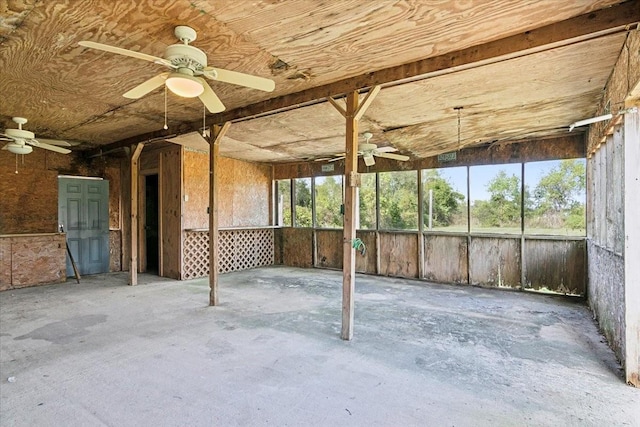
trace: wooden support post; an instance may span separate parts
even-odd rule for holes
[[[343,242],[343,282],[342,305],[342,320],[341,339],[346,340],[351,340],[353,336],[354,304],[355,272],[355,250],[353,246],[353,241],[356,237],[356,222],[357,188],[360,184],[358,173],[358,121],[364,114],[366,110],[380,90],[380,86],[375,86],[369,91],[363,103],[359,106],[359,96],[357,91],[348,92],[346,100],[346,110],[332,98],[327,99],[346,120],[345,157],[345,186],[344,209]]]
[[[345,189],[344,225],[343,230],[343,282],[342,305],[342,322],[341,339],[346,340],[351,340],[353,336],[354,302],[353,296],[355,285],[355,250],[352,243],[356,236],[355,223],[355,214],[357,175],[358,143],[358,123],[355,117],[358,105],[358,92],[352,92],[347,95],[346,136],[345,179],[346,184]]]
[[[137,278],[138,269],[138,216],[139,196],[138,191],[139,169],[139,158],[145,143],[138,143],[135,147],[132,153],[130,163],[130,186],[131,190],[130,199],[131,222],[130,229],[130,253],[129,276],[129,285],[134,286],[138,284],[138,276]]]
[[[211,136],[209,138],[210,147],[209,152],[209,251],[209,284],[210,288],[209,305],[214,306],[219,305],[218,294],[218,202],[218,193],[217,166],[219,154],[219,148],[220,142],[230,127],[231,122],[225,122],[223,126],[215,125],[213,127]]]
[[[424,278],[425,274],[425,253],[424,248],[425,244],[424,231],[424,191],[422,170],[420,168],[417,172],[418,204],[418,215],[419,219],[418,226],[418,278]]]
[[[637,196],[638,182],[640,182],[640,112],[626,114],[624,118],[624,232],[624,246],[625,308],[625,371],[627,383],[640,388],[640,303],[640,265],[637,257],[640,252],[640,223],[638,219],[640,215],[640,201]]]

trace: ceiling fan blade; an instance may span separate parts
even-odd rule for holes
[[[346,156],[339,156],[328,160],[328,162],[333,162],[338,161],[346,158],[344,157]]]
[[[224,105],[219,98],[207,83],[202,79],[201,79],[204,90],[202,94],[199,97],[208,110],[212,113],[216,113],[226,110]]]
[[[378,152],[394,152],[398,151],[395,147],[389,146],[385,146],[383,147],[379,147],[375,150]]]
[[[396,160],[402,161],[406,161],[409,160],[409,156],[382,152],[379,152],[372,154],[378,157],[381,157]]]
[[[33,139],[29,140],[26,140],[27,144],[40,148],[64,154],[68,154],[72,151],[70,150],[56,146],[45,143],[43,143],[37,140]]]
[[[42,138],[38,138],[38,142],[47,144],[52,145],[58,146],[69,147],[73,145],[68,142],[63,140],[59,140]]]
[[[366,166],[373,166],[375,163],[375,159],[374,159],[373,155],[369,154],[363,156],[363,159]]]
[[[146,54],[112,46],[90,41],[80,41],[78,44],[84,47],[95,49],[117,54],[131,57],[148,61],[153,62],[164,64],[165,59]]]
[[[275,83],[273,80],[243,73],[216,68],[210,67],[204,68],[204,75],[215,80],[251,88],[268,92],[272,92],[275,88]]]
[[[167,78],[170,73],[166,72],[158,75],[148,80],[128,91],[123,96],[130,99],[138,99],[154,90],[165,83]]]

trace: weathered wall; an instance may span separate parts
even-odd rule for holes
[[[402,233],[380,232],[379,235],[380,241],[379,248],[381,256],[380,259],[380,270],[379,274],[386,276],[416,278],[419,276],[418,267],[418,245],[419,235],[412,233]]]
[[[513,238],[475,237],[471,238],[469,250],[469,273],[471,284],[484,286],[514,288],[519,288],[521,284],[520,239]]]
[[[282,257],[284,265],[297,267],[308,268],[313,266],[313,247],[312,243],[313,235],[313,230],[310,228],[282,228]]]
[[[425,263],[424,272],[425,278],[431,281],[449,283],[464,284],[468,283],[468,241],[466,236],[425,235],[424,242]]]
[[[243,227],[266,226],[270,225],[271,178],[272,170],[271,166],[262,164],[245,162],[228,158],[220,157],[217,175],[219,180],[219,198],[218,202],[219,220],[218,227]],[[184,150],[184,194],[189,199],[183,203],[183,229],[189,229],[208,228],[208,219],[207,208],[209,204],[209,153]]]
[[[0,150],[0,234],[53,233],[58,232],[58,175],[101,177],[110,181],[109,206],[109,228],[115,231],[121,228],[120,182],[120,160],[100,158],[86,159],[74,153],[66,155],[35,148],[31,154],[18,157],[17,174],[16,173],[16,155]],[[119,268],[121,247],[110,246],[111,258],[110,262],[111,268]],[[42,280],[36,271],[32,270],[25,273],[31,276],[21,278],[20,286],[30,283],[39,284]],[[118,244],[116,239],[110,239],[111,244]],[[55,244],[51,240],[46,240],[45,244]],[[61,263],[64,267],[64,256]]]
[[[629,276],[624,272],[637,264],[638,253],[626,253],[625,246],[637,241],[637,236],[629,236],[628,224],[637,224],[638,217],[626,217],[625,213],[630,207],[628,203],[637,203],[638,188],[637,180],[628,178],[637,171],[637,147],[639,142],[638,114],[617,115],[618,110],[634,105],[638,106],[638,86],[640,82],[640,32],[636,30],[630,32],[609,80],[595,116],[611,112],[615,115],[613,119],[591,125],[588,132],[587,192],[588,282],[587,289],[589,304],[603,333],[626,370],[627,380],[640,386],[640,354],[636,355],[638,360],[625,360],[629,349],[632,353],[639,352],[640,326],[637,321],[638,303],[629,299],[629,295],[637,295],[638,275]],[[635,319],[632,324],[627,322],[627,316]],[[625,163],[633,167],[626,171]],[[628,336],[628,331],[632,331],[632,336]]]
[[[317,253],[316,258],[316,266],[326,268],[331,268],[342,269],[343,265],[343,232],[342,228],[337,230],[315,230],[316,240],[316,249]]]
[[[525,283],[524,288],[538,290],[547,290],[574,295],[585,295],[586,275],[586,244],[584,240],[549,240],[530,238],[525,241],[524,255],[525,259]]]
[[[588,269],[589,286],[587,287],[589,304],[594,313],[602,332],[619,360],[624,360],[625,347],[624,274],[624,258],[598,245],[589,240],[587,248],[589,258]]]
[[[160,172],[159,176],[160,208],[161,219],[160,223],[161,247],[161,268],[162,276],[177,279],[181,279],[182,259],[182,202],[183,198],[182,187],[182,175],[183,165],[181,153],[182,146],[174,146],[160,152]]]
[[[66,278],[66,254],[65,235],[59,233],[40,234],[6,237],[0,237],[0,287],[0,291],[42,284],[64,282]]]

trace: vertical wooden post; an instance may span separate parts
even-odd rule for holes
[[[211,136],[209,138],[210,147],[209,152],[209,284],[210,288],[209,303],[210,306],[215,306],[219,304],[218,293],[218,229],[218,186],[217,173],[220,141],[223,138],[232,122],[226,122],[223,126],[215,125],[213,127]]]
[[[638,219],[640,215],[640,201],[637,196],[640,179],[640,113],[625,113],[624,122],[624,233],[624,267],[625,289],[625,371],[627,383],[640,388],[640,303],[640,265],[637,257],[640,252],[640,223]]]
[[[130,230],[130,252],[129,275],[129,285],[133,286],[138,284],[138,279],[138,219],[139,193],[138,189],[139,171],[139,158],[145,143],[138,143],[135,147],[131,155],[130,168],[131,189],[130,200],[131,221]]]
[[[418,215],[419,219],[418,226],[418,274],[419,278],[423,278],[425,274],[425,253],[424,248],[425,244],[424,231],[424,194],[422,170],[418,169],[417,173],[418,203]],[[430,201],[430,209],[431,207],[431,199]]]
[[[342,320],[341,339],[346,340],[351,340],[353,336],[354,302],[355,272],[355,251],[352,242],[356,235],[355,222],[356,189],[357,181],[358,135],[358,123],[355,117],[358,107],[358,92],[351,92],[347,95],[346,116],[346,124],[345,189],[344,228],[343,229],[343,282],[342,305]]]

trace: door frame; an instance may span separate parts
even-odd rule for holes
[[[162,223],[162,206],[161,177],[159,168],[140,170],[138,177],[138,232],[138,268],[140,272],[147,272],[147,253],[146,230],[146,177],[150,175],[158,175],[158,276],[163,277],[163,265],[162,260],[163,246]]]

